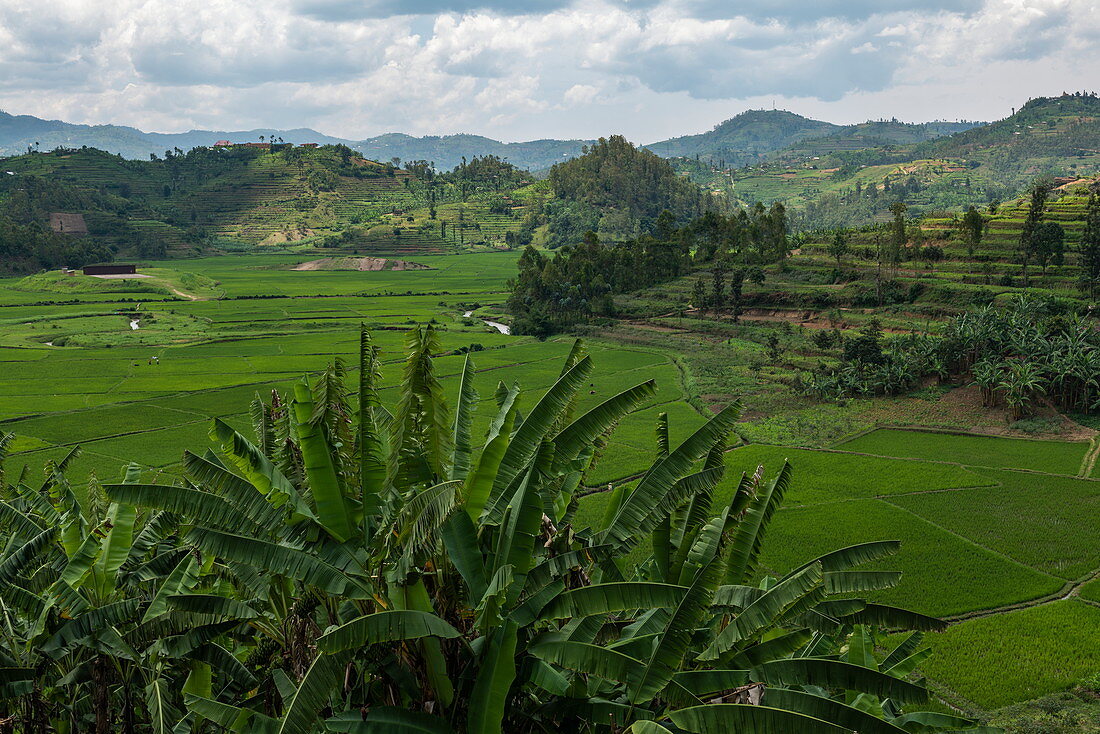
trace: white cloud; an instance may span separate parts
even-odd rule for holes
[[[574,106],[592,103],[600,93],[600,89],[594,85],[582,84],[575,84],[565,91],[563,96],[563,100],[567,105]]]
[[[461,0],[181,0],[4,0],[0,5],[0,108],[79,122],[115,122],[155,129],[278,127],[310,126],[354,138],[394,129],[418,134],[471,131],[505,138],[591,136],[621,131],[640,141],[701,130],[746,108],[778,100],[798,110],[845,122],[870,117],[995,117],[1030,96],[1081,88],[1100,77],[1100,62],[1091,51],[1100,35],[1100,5],[1088,0],[828,0],[818,3],[784,0],[766,4],[735,0],[529,0],[525,3]],[[991,70],[1012,74],[999,80]]]

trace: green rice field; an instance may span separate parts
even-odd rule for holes
[[[845,442],[838,447],[846,451],[948,462],[977,466],[1023,469],[1076,476],[1089,447],[1087,442],[1046,441],[891,429],[879,429]]]
[[[1100,526],[1100,481],[1073,477],[1088,444],[1035,441],[902,430],[880,430],[831,450],[752,444],[727,453],[728,473],[714,500],[728,500],[738,477],[762,464],[773,475],[786,459],[792,466],[792,485],[764,544],[764,573],[778,576],[823,553],[859,542],[883,539],[901,540],[901,552],[872,566],[903,572],[899,586],[869,596],[874,600],[954,620],[947,633],[930,635],[935,662],[923,670],[950,703],[969,709],[994,708],[1068,689],[1100,670],[1095,653],[1100,648],[1100,580],[1093,580],[1100,568],[1100,546],[1095,541],[1095,529]],[[580,517],[596,518],[606,509],[606,492],[585,497]],[[990,669],[1006,670],[1005,675],[989,676]],[[1093,651],[1078,657],[1079,645]],[[1042,671],[1033,670],[1035,660],[1042,661]]]
[[[500,333],[477,317],[500,313],[518,252],[419,256],[430,269],[399,271],[294,271],[293,265],[321,254],[225,256],[150,264],[148,279],[104,281],[79,277],[0,278],[0,431],[15,433],[5,475],[39,481],[45,465],[81,448],[68,473],[75,486],[116,479],[130,461],[142,467],[147,478],[171,479],[184,450],[205,450],[213,416],[247,431],[249,404],[338,358],[354,361],[360,323],[367,324],[383,354],[383,400],[392,400],[399,377],[404,332],[415,323],[435,323],[445,352],[435,361],[438,375],[453,400],[465,355],[455,350],[472,349],[481,400],[473,430],[484,433],[495,410],[493,392],[499,382],[520,384],[526,404],[556,381],[573,339],[537,340]],[[728,475],[716,493],[716,502],[727,500],[741,474],[762,465],[772,475],[789,459],[794,482],[764,544],[764,574],[779,575],[823,552],[867,540],[900,539],[902,551],[875,566],[904,572],[900,586],[878,594],[877,600],[954,620],[947,633],[929,637],[937,653],[924,670],[949,702],[986,709],[1059,691],[1100,670],[1097,654],[1078,654],[1084,642],[1100,651],[1100,546],[1094,541],[1100,522],[1100,482],[1079,477],[1090,444],[880,428],[832,447],[744,444],[727,452]],[[606,508],[608,485],[631,481],[654,459],[656,416],[667,412],[673,441],[680,441],[707,420],[690,376],[670,349],[595,339],[586,342],[596,370],[578,397],[581,410],[648,379],[657,381],[656,395],[619,424],[586,481],[590,489],[579,510],[578,526],[593,520]],[[806,421],[837,413],[837,405],[797,408]],[[770,418],[757,414],[741,433],[753,437]],[[1004,671],[992,687],[988,670]]]
[[[1078,600],[1067,600],[975,620],[951,627],[947,632],[929,637],[934,653],[924,665],[925,672],[937,683],[953,692],[965,692],[966,697],[982,707],[995,708],[1066,689],[1100,669],[1100,609]],[[1051,634],[1057,634],[1062,642],[1052,643]]]

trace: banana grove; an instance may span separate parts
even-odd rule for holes
[[[898,583],[900,573],[860,568],[897,551],[898,543],[887,540],[838,549],[775,577],[757,563],[768,526],[791,481],[791,467],[753,467],[740,477],[725,476],[723,454],[739,408],[729,405],[678,445],[670,445],[667,419],[657,420],[654,462],[637,482],[614,489],[605,517],[592,528],[574,522],[580,494],[616,423],[654,395],[654,382],[643,382],[581,413],[574,399],[593,365],[578,342],[553,385],[540,396],[521,395],[517,385],[497,384],[485,405],[494,413],[480,447],[470,435],[480,400],[469,354],[452,410],[432,367],[438,336],[426,326],[410,331],[398,399],[384,406],[378,394],[379,353],[364,330],[357,371],[339,363],[254,406],[251,439],[216,418],[210,431],[216,450],[185,454],[179,481],[149,485],[134,468],[118,483],[72,487],[64,476],[68,459],[47,466],[44,481],[0,476],[0,732],[239,732],[243,734],[587,732],[895,733],[971,729],[964,719],[921,709],[930,696],[914,672],[929,653],[920,647],[922,632],[944,628],[939,620],[859,598]],[[737,487],[729,501],[711,501],[722,481]]]

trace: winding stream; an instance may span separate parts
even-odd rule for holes
[[[489,320],[481,319],[485,324],[494,328],[501,334],[510,335],[510,326]],[[464,319],[473,316],[473,311],[468,311],[463,314]]]

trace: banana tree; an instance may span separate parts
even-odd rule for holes
[[[216,420],[211,431],[219,451],[185,455],[183,482],[169,486],[126,482],[104,487],[112,503],[176,517],[179,541],[156,557],[165,571],[140,614],[181,616],[194,624],[192,643],[144,647],[145,669],[169,660],[179,685],[157,685],[147,707],[159,723],[240,732],[446,732],[678,730],[685,731],[903,731],[903,707],[924,700],[928,692],[908,679],[916,649],[896,660],[842,653],[880,629],[938,629],[938,620],[852,598],[896,584],[898,574],[856,568],[896,551],[897,543],[870,543],[835,551],[780,576],[770,576],[758,561],[768,527],[792,479],[790,466],[726,478],[725,441],[739,414],[731,404],[674,447],[661,421],[656,460],[635,485],[614,490],[603,518],[581,520],[577,509],[601,447],[621,419],[653,398],[656,386],[648,380],[581,412],[576,395],[591,373],[593,360],[576,344],[555,383],[537,398],[500,383],[487,403],[479,402],[474,365],[467,355],[454,408],[449,410],[431,358],[440,350],[436,334],[429,327],[412,330],[398,399],[391,414],[378,400],[379,353],[363,332],[356,391],[343,364],[254,409],[255,441]],[[473,449],[472,424],[482,404],[492,413],[480,450]]]
[[[999,387],[1003,390],[1006,403],[1010,409],[1012,420],[1018,420],[1030,414],[1032,405],[1036,399],[1047,392],[1048,383],[1041,368],[1037,363],[1028,361],[1014,361],[1008,364],[1007,370],[1003,373]]]
[[[0,611],[4,618],[4,665],[23,672],[0,688],[0,698],[20,697],[22,730],[30,732],[63,731],[136,732],[159,701],[158,691],[179,676],[188,659],[231,661],[228,652],[196,640],[186,645],[187,635],[195,633],[196,620],[170,614],[167,598],[193,587],[197,560],[175,542],[176,519],[166,512],[140,514],[132,504],[102,501],[95,481],[79,495],[66,481],[63,470],[76,453],[75,448],[62,462],[48,466],[46,482],[34,488],[20,478],[0,491],[0,524],[8,535],[0,566]],[[137,482],[137,468],[127,470],[127,485]]]

